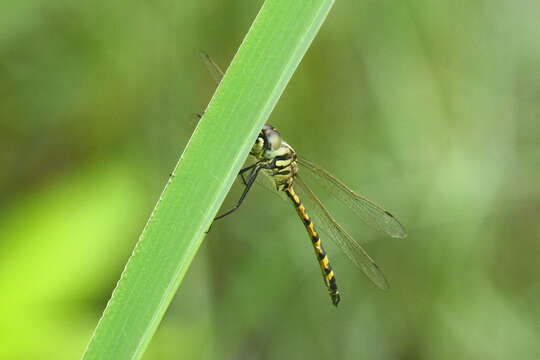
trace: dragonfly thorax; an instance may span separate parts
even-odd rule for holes
[[[250,154],[256,158],[262,165],[265,165],[264,170],[272,179],[279,190],[283,190],[291,185],[298,168],[296,161],[296,154],[293,148],[284,141],[281,135],[276,129],[269,125],[265,125],[259,134]]]

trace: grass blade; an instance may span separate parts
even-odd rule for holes
[[[334,0],[267,0],[263,6],[239,49],[195,131],[149,220],[100,320],[83,359],[137,359],[141,357],[201,243],[205,233],[231,186],[252,145],[253,141],[272,110],[331,7]]]

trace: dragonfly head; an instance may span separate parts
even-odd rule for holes
[[[264,125],[264,126],[259,134],[251,152],[255,157],[269,159],[274,157],[276,153],[282,148],[283,140],[281,135],[276,129],[269,125]]]

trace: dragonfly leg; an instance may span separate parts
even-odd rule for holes
[[[214,218],[214,221],[222,218],[232,213],[238,209],[241,205],[245,199],[255,180],[259,172],[264,167],[258,166],[258,163],[245,168],[241,170],[241,175],[245,184],[244,190],[240,198],[237,203],[233,208],[218,216]],[[252,170],[247,180],[244,179],[242,171],[247,171]]]
[[[244,185],[247,185],[247,181],[244,175],[244,173],[251,170],[251,171],[249,174],[248,179],[252,176],[257,166],[260,162],[257,162],[255,163],[240,170],[240,171],[238,174],[238,176],[240,176]]]
[[[195,126],[199,122],[203,115],[203,113],[193,113],[191,117],[190,123],[190,126]]]

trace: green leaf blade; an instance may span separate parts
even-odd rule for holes
[[[220,206],[228,192],[258,133],[266,121],[333,4],[333,0],[307,0],[303,1],[267,0],[263,6],[232,62],[180,159],[152,214],[100,320],[83,359],[137,359],[141,357],[164,314]]]

